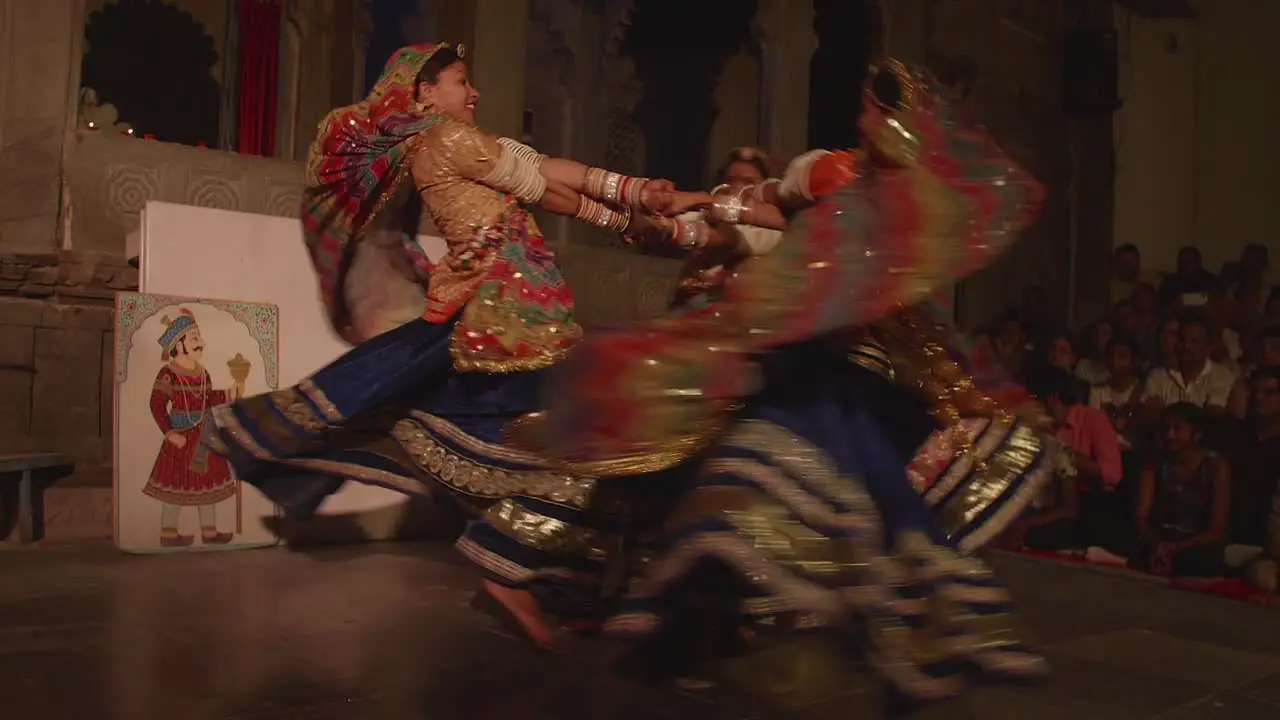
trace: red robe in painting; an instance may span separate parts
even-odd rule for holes
[[[161,432],[165,434],[148,482],[143,492],[150,497],[167,504],[189,506],[214,504],[234,496],[235,486],[228,463],[223,457],[210,452],[202,442],[202,433],[212,431],[209,409],[229,400],[227,391],[212,389],[210,376],[203,366],[192,372],[171,363],[159,371],[154,383],[150,401],[150,410]],[[177,431],[187,442],[180,448],[167,439],[168,433]]]

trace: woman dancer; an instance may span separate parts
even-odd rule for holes
[[[901,458],[909,459],[908,475],[929,506],[941,509],[958,488],[983,483],[978,476],[993,467],[989,462],[1011,451],[1014,432],[999,440],[989,434],[995,407],[1012,408],[1035,419],[1041,413],[1026,391],[1000,374],[994,362],[964,338],[937,304],[925,301],[912,311],[841,331],[838,342],[861,385],[864,404],[872,410],[880,430]],[[755,184],[726,182],[701,198],[695,193],[673,193],[673,205],[706,204],[707,211],[685,213],[671,220],[657,219],[646,237],[693,249],[678,290],[676,308],[685,313],[720,299],[737,266],[748,258],[772,252],[782,239],[787,209],[802,209],[851,186],[874,165],[864,152],[815,150],[796,159],[781,179],[763,179]],[[964,521],[952,515],[944,527],[949,541],[971,552],[999,534],[1002,524],[1012,519],[1004,513],[997,523]],[[968,462],[956,465],[945,460],[963,454]],[[1047,472],[1038,464],[1034,472]],[[995,427],[1012,427],[1008,422]]]
[[[642,232],[649,216],[632,208],[653,208],[669,183],[622,176],[541,154],[509,139],[493,137],[473,125],[478,94],[469,81],[460,46],[414,45],[397,51],[365,102],[329,113],[310,152],[303,215],[304,230],[332,324],[355,348],[298,385],[217,408],[218,450],[232,459],[238,474],[296,517],[306,517],[347,479],[422,495],[440,487],[482,516],[457,546],[486,573],[485,588],[515,616],[540,646],[552,640],[528,586],[547,576],[597,583],[609,553],[610,517],[593,480],[549,468],[536,457],[495,444],[505,421],[536,409],[541,371],[559,361],[580,339],[572,295],[524,202],[622,232]],[[431,263],[415,239],[423,207],[449,246],[440,262]],[[394,281],[408,287],[409,314],[402,305],[388,308],[375,290]]]
[[[811,155],[789,186],[785,181],[712,197],[713,215],[781,227],[780,209],[803,200],[812,205],[794,216],[776,250],[743,262],[720,299],[699,310],[588,338],[556,372],[545,412],[516,425],[517,438],[580,472],[615,476],[692,462],[698,473],[666,520],[665,549],[636,582],[627,608],[609,623],[614,632],[637,634],[668,650],[663,664],[674,672],[694,657],[688,635],[750,619],[764,644],[778,650],[771,682],[785,685],[804,668],[829,677],[842,671],[849,648],[861,647],[893,687],[915,699],[957,694],[970,671],[1017,678],[1043,672],[1043,660],[1025,648],[1008,626],[1007,597],[978,561],[956,553],[947,532],[959,526],[971,538],[996,532],[1023,508],[1041,484],[1052,456],[1038,432],[1013,418],[938,342],[938,327],[925,312],[903,312],[939,287],[985,264],[1033,219],[1040,187],[992,145],[984,132],[960,119],[929,79],[891,62],[869,82],[862,126],[871,151],[869,170],[818,202],[814,188],[823,168],[845,162]],[[968,434],[978,458],[958,450],[940,475],[936,516],[923,502],[867,405],[864,379],[845,361],[846,330],[890,319],[903,341],[920,346],[922,388],[951,411],[985,415],[983,429]]]

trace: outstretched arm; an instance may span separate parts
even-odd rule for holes
[[[658,204],[662,193],[675,187],[668,181],[629,176],[586,165],[570,159],[546,156],[532,148],[509,138],[498,138],[497,142],[515,159],[534,170],[549,183],[557,183],[591,199],[613,205],[655,212],[659,210]]]

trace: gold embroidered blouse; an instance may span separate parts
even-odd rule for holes
[[[477,253],[474,244],[517,202],[509,194],[480,183],[497,162],[502,150],[495,137],[466,122],[452,118],[446,118],[423,133],[411,164],[411,173],[422,202],[448,247],[447,255],[436,265],[431,275],[426,318],[438,322],[447,319],[469,299],[493,264],[495,255]]]

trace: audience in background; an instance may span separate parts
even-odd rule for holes
[[[1115,249],[1113,255],[1113,271],[1111,283],[1111,303],[1132,297],[1136,285],[1144,280],[1140,252],[1136,245],[1130,244],[1124,244]]]
[[[1245,354],[1240,365],[1241,369],[1228,401],[1228,412],[1231,417],[1244,420],[1249,408],[1250,384],[1252,373],[1256,367],[1280,367],[1280,326],[1268,326],[1260,331],[1252,342],[1247,343]]]
[[[1170,315],[1163,318],[1158,325],[1158,332],[1156,336],[1156,352],[1147,356],[1149,369],[1178,367],[1178,350],[1182,324],[1180,319],[1175,315]]]
[[[990,353],[1042,401],[1071,459],[1032,509],[999,539],[1002,546],[1071,554],[1167,576],[1205,578],[1238,577],[1276,593],[1280,566],[1280,286],[1268,283],[1268,248],[1257,244],[1245,247],[1238,262],[1228,265],[1220,278],[1205,270],[1198,249],[1182,248],[1177,269],[1156,288],[1144,280],[1138,250],[1128,245],[1115,250],[1112,311],[1074,338],[1065,332],[1041,287],[1026,288],[1019,310],[1005,313],[986,336]]]
[[[1117,337],[1111,340],[1106,353],[1107,378],[1104,382],[1093,385],[1089,397],[1089,405],[1106,413],[1118,437],[1122,448],[1129,448],[1133,446],[1132,434],[1136,429],[1132,420],[1140,407],[1142,397],[1138,355],[1136,346],[1129,338]]]
[[[1219,279],[1204,268],[1202,255],[1198,249],[1189,245],[1179,251],[1176,270],[1164,278],[1159,290],[1159,299],[1162,306],[1187,308],[1205,305],[1208,294],[1220,288]]]
[[[1064,474],[1054,486],[1051,495],[1038,504],[1038,508],[1017,522],[1005,540],[1007,545],[1050,551],[1063,551],[1085,548],[1078,525],[1082,501],[1097,505],[1094,495],[1109,493],[1121,482],[1122,462],[1117,436],[1106,414],[1086,404],[1079,379],[1060,367],[1048,366],[1039,370],[1031,380],[1029,389],[1042,401],[1051,420],[1057,437],[1071,457],[1074,474]]]
[[[1116,335],[1116,328],[1110,319],[1105,317],[1096,321],[1087,331],[1082,341],[1079,350],[1080,357],[1074,368],[1075,374],[1090,385],[1095,385],[1105,382],[1109,376],[1107,355],[1109,346]]]
[[[1007,374],[1012,378],[1019,381],[1025,381],[1025,368],[1029,347],[1029,340],[1026,329],[1016,312],[1009,311],[997,323],[993,340],[996,358]]]
[[[1224,559],[1231,500],[1230,470],[1224,460],[1202,445],[1208,415],[1199,407],[1187,402],[1174,402],[1161,411],[1160,453],[1143,471],[1138,489],[1136,522],[1139,542],[1129,560],[1132,566],[1155,574],[1182,577],[1222,577],[1225,571]]]
[[[1244,247],[1238,262],[1224,265],[1221,279],[1226,289],[1243,310],[1261,311],[1270,290],[1268,283],[1269,253],[1267,246],[1252,242]]]
[[[1232,507],[1229,537],[1230,543],[1260,550],[1266,543],[1267,525],[1271,509],[1271,501],[1280,487],[1280,364],[1255,369],[1250,378],[1251,412],[1246,420],[1233,422],[1233,432],[1226,434],[1225,455],[1232,468]]]
[[[1211,345],[1210,326],[1202,314],[1189,313],[1182,318],[1177,348],[1177,364],[1171,367],[1158,367],[1152,370],[1147,379],[1143,398],[1152,417],[1165,407],[1182,401],[1205,409],[1213,417],[1225,416],[1227,404],[1235,379],[1229,370],[1210,359]]]

